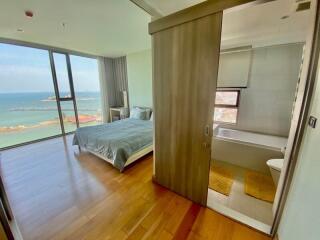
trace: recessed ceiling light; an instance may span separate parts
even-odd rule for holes
[[[281,17],[282,21],[284,19],[286,19],[290,17],[287,15],[285,15]]]
[[[20,32],[24,32],[24,30],[20,28],[18,28],[17,31]]]
[[[30,18],[34,17],[33,16],[33,12],[29,10],[27,10],[26,12],[25,10],[25,15]]]

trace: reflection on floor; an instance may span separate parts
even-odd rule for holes
[[[24,240],[69,239],[103,240],[134,239],[212,239],[267,240],[271,238],[221,215],[207,208],[202,207],[152,182],[152,173],[153,163],[152,154],[146,156],[122,173],[106,162],[88,153],[78,154],[77,148],[71,145],[72,135],[65,138],[58,138],[2,152],[2,161],[0,167],[10,202],[23,236]]]
[[[209,208],[211,204],[217,204],[217,203],[236,211],[261,222],[268,225],[271,225],[273,220],[272,211],[272,203],[257,199],[248,195],[244,191],[244,179],[247,169],[238,166],[223,162],[215,161],[214,164],[221,167],[228,169],[233,173],[234,180],[231,189],[230,195],[228,196],[215,191],[209,189],[208,204]]]

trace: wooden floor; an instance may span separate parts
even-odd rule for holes
[[[208,209],[199,206],[157,185],[152,182],[152,155],[145,157],[121,174],[106,162],[94,156],[84,153],[78,155],[78,150],[71,145],[72,135],[66,139],[59,138],[2,152],[1,170],[13,210],[25,240],[46,239],[85,239],[100,240],[105,239],[192,239],[241,240],[270,239],[264,235],[246,227]]]

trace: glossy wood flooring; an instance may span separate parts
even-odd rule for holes
[[[264,235],[246,227],[206,208],[201,207],[157,185],[152,182],[152,155],[148,155],[121,174],[107,163],[96,157],[86,153],[78,154],[77,148],[71,145],[72,136],[65,138],[59,138],[2,152],[1,170],[13,210],[25,240],[46,239],[90,239],[94,240],[119,239],[178,239],[257,240],[270,239]]]

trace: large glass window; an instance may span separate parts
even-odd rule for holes
[[[70,98],[71,96],[70,86],[69,81],[68,71],[66,59],[66,55],[64,54],[57,53],[53,53],[54,64],[56,72],[57,81],[60,98]]]
[[[79,122],[80,126],[87,126],[101,123],[101,103],[98,66],[97,59],[70,55],[63,53],[51,52],[51,51],[0,43],[0,149],[15,145],[75,131],[77,127],[77,119]],[[78,114],[75,110],[75,105],[77,106]],[[60,115],[58,105],[61,109]],[[57,98],[58,93],[60,98]]]
[[[215,105],[214,120],[215,122],[226,123],[230,123],[235,124],[237,121],[238,109],[239,103],[240,91],[238,90],[217,90],[216,94]]]
[[[61,130],[60,126],[56,100],[53,84],[49,59],[48,55],[48,51],[0,43],[0,148],[61,134]]]
[[[70,57],[74,86],[75,93],[78,112],[79,123],[81,127],[82,126],[96,125],[102,122],[101,111],[101,103],[100,88],[99,77],[98,64],[97,59],[90,58],[71,55]]]

